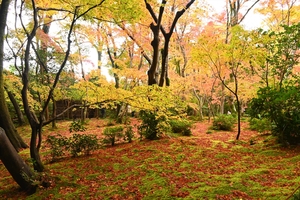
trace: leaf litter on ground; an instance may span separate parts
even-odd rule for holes
[[[193,127],[191,137],[173,136],[151,141],[135,139],[132,143],[120,143],[113,147],[106,147],[92,153],[92,155],[74,158],[68,157],[53,163],[46,163],[46,173],[51,179],[51,186],[47,188],[39,188],[35,194],[28,196],[21,192],[1,162],[0,167],[1,176],[0,185],[0,199],[275,199],[285,199],[299,186],[300,178],[300,164],[299,147],[285,147],[279,146],[271,135],[258,133],[248,129],[248,123],[242,122],[242,133],[239,141],[235,140],[236,129],[230,132],[215,131],[207,135],[207,131],[211,124],[207,122],[197,122]],[[106,125],[105,120],[90,120],[85,133],[101,135]],[[69,122],[60,122],[57,130],[45,129],[44,136],[58,133],[65,136],[70,136],[68,129]],[[21,154],[28,163],[30,159],[28,150],[24,150]],[[47,149],[42,149],[43,160],[47,157]],[[135,118],[131,122],[134,126],[139,123]],[[255,142],[250,144],[250,140]]]

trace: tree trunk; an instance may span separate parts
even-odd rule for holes
[[[151,29],[153,33],[154,37],[151,43],[151,45],[153,48],[153,57],[152,61],[151,66],[147,73],[148,75],[148,85],[152,85],[157,84],[157,71],[159,56],[159,40],[160,42],[159,35],[159,27],[152,24],[151,25]]]
[[[28,148],[28,146],[23,140],[17,132],[15,128],[9,113],[5,100],[5,99],[1,97],[4,97],[4,93],[2,89],[0,89],[0,113],[1,111],[0,120],[0,125],[5,131],[7,135],[7,136],[17,151],[18,151],[23,148]]]
[[[25,120],[22,112],[12,92],[10,92],[6,87],[5,89],[6,91],[10,100],[14,107],[15,111],[17,115],[19,125],[21,126],[25,124]]]
[[[53,107],[52,112],[52,119],[56,119],[55,118],[57,114],[57,110],[56,101],[53,97],[52,99],[53,106],[52,109]],[[57,128],[56,124],[56,120],[53,120],[52,123],[52,128],[55,129]]]
[[[200,116],[201,121],[204,117],[203,116],[203,97],[198,95],[194,87],[193,90],[194,94],[198,101]]]
[[[30,181],[34,180],[34,175],[33,173],[27,164],[26,164],[10,142],[6,135],[4,130],[0,127],[0,158],[3,163],[13,178],[19,185],[23,190],[30,194],[34,193],[36,190],[36,185],[32,185]]]
[[[1,4],[0,5],[1,6],[0,11],[0,60],[0,114],[1,112],[0,119],[0,125],[5,131],[10,141],[16,150],[18,151],[22,148],[26,148],[28,147],[19,135],[16,130],[11,119],[7,106],[5,99],[4,90],[3,68],[4,46],[4,38],[8,9],[10,2],[10,0],[2,0]]]
[[[164,49],[162,55],[162,61],[161,74],[159,82],[159,86],[162,87],[164,86],[164,81],[167,80],[168,79],[167,74],[168,64],[168,60],[169,44],[171,34],[168,34],[165,38]],[[168,86],[169,82],[167,81],[166,81],[166,85]]]
[[[236,140],[239,140],[240,135],[241,131],[241,107],[239,98],[237,94],[235,95],[237,102],[237,108],[238,122],[238,130],[236,138]]]
[[[221,87],[222,87],[221,95],[220,104],[220,113],[221,115],[224,114],[225,104],[225,87],[223,83]],[[225,84],[225,79],[224,82]]]
[[[41,131],[38,125],[37,124],[33,127],[31,127],[32,131],[30,145],[30,153],[34,169],[38,172],[43,172],[44,168],[44,167],[40,158],[39,149],[40,149],[41,139]],[[38,143],[37,145],[37,141],[38,139]]]

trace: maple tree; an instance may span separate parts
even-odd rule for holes
[[[260,7],[256,9],[257,11],[265,16],[264,23],[264,25],[268,27],[271,30],[275,31],[279,31],[282,29],[281,25],[288,25],[286,26],[292,25],[299,22],[299,14],[297,11],[299,10],[300,6],[299,2],[296,0],[285,0],[287,1],[275,0],[271,1],[267,0],[261,0],[260,3]]]
[[[163,0],[159,6],[159,12],[157,17],[150,3],[146,0],[145,1],[146,7],[150,14],[154,22],[150,23],[150,28],[153,34],[153,39],[151,45],[153,48],[153,53],[151,66],[147,73],[148,73],[148,85],[159,84],[159,86],[163,86],[165,82],[168,87],[170,84],[168,73],[168,62],[167,64],[169,49],[169,43],[177,22],[184,13],[194,2],[194,0],[189,1],[182,9],[177,11],[171,24],[169,30],[166,30],[162,24],[162,20],[166,5],[167,1]],[[160,44],[160,37],[159,35],[161,31],[165,39],[164,46],[162,52],[161,73],[159,83],[157,79],[157,71],[159,62]]]
[[[33,25],[31,29],[25,27],[21,18],[22,27],[27,37],[27,41],[25,46],[24,59],[24,64],[21,76],[22,76],[23,87],[21,92],[24,109],[26,115],[32,130],[30,146],[30,153],[33,160],[33,165],[35,170],[39,171],[43,171],[44,168],[39,154],[39,149],[41,148],[42,136],[42,127],[51,122],[56,118],[45,121],[46,120],[45,116],[47,108],[50,102],[53,97],[54,90],[58,84],[60,76],[63,70],[66,65],[71,52],[71,39],[74,27],[77,20],[94,8],[99,7],[105,1],[102,1],[94,5],[90,6],[75,6],[75,9],[72,5],[69,11],[64,9],[56,8],[47,8],[37,7],[36,2],[31,0],[30,5],[33,15]],[[66,12],[68,17],[71,21],[67,35],[66,49],[64,53],[57,58],[61,57],[61,62],[59,67],[56,72],[51,81],[47,81],[47,83],[51,83],[50,87],[45,86],[45,91],[44,103],[38,112],[38,116],[37,117],[35,111],[31,109],[28,100],[28,96],[29,84],[31,80],[29,78],[31,68],[30,59],[30,53],[32,50],[36,53],[36,48],[34,44],[34,39],[36,36],[39,29],[38,18],[38,13],[41,11]],[[38,60],[41,65],[45,64],[39,55],[40,54],[36,54]],[[46,74],[47,78],[50,78],[50,74]],[[44,70],[48,69],[44,66],[43,66]],[[21,5],[21,13],[23,8]],[[57,52],[62,54],[62,51]]]
[[[234,111],[237,113],[238,119],[238,127],[237,140],[240,135],[240,123],[241,113],[243,110],[241,106],[243,105],[240,96],[246,96],[240,94],[240,89],[244,88],[244,94],[250,81],[254,81],[253,76],[248,80],[249,73],[251,70],[251,58],[252,60],[257,49],[255,47],[255,43],[252,43],[252,39],[251,32],[248,33],[236,24],[231,25],[230,30],[230,36],[227,31],[224,36],[224,28],[218,27],[212,22],[208,24],[208,25],[202,35],[203,40],[199,40],[198,43],[206,53],[203,54],[208,58],[204,65],[211,66],[213,76],[219,79],[220,83],[224,86],[221,91],[222,96],[220,101],[221,107],[221,113],[224,113],[223,109],[225,98],[223,91],[226,88],[234,97],[236,102],[237,108],[233,107]],[[245,103],[253,96],[249,95],[247,99],[243,98]],[[196,54],[199,58],[197,59],[203,59],[203,57]],[[227,24],[225,29],[228,30],[228,24]]]
[[[224,88],[228,89],[234,96],[237,104],[237,109],[234,108],[237,114],[238,118],[238,131],[236,139],[239,139],[240,134],[241,130],[240,128],[241,110],[241,102],[239,98],[238,91],[239,86],[238,79],[241,67],[246,64],[241,62],[247,62],[248,58],[245,59],[246,52],[246,48],[251,47],[245,44],[249,42],[247,38],[249,36],[241,35],[238,36],[237,32],[243,32],[239,25],[245,18],[249,12],[260,0],[253,1],[244,14],[241,14],[241,8],[249,1],[236,0],[232,1],[226,1],[226,16],[223,14],[220,15],[220,21],[217,21],[216,24],[220,24],[218,29],[214,22],[209,22],[207,28],[206,32],[212,40],[218,41],[217,44],[211,44],[206,40],[197,42],[207,47],[204,48],[207,53],[209,60],[206,64],[212,66],[213,75],[218,78],[222,85],[221,90],[222,88],[221,95],[222,94],[220,102],[221,106],[220,113],[223,114],[224,112],[225,101]],[[205,45],[213,45],[216,49],[212,50]],[[222,33],[224,30],[224,21],[226,22],[225,27],[225,37]],[[215,50],[220,55],[213,55]],[[233,87],[229,86],[231,81],[233,81]],[[225,46],[221,43],[223,39]],[[217,33],[220,36],[216,36]],[[240,48],[240,51],[236,50]]]

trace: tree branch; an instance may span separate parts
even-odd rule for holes
[[[238,23],[239,24],[243,21],[246,16],[250,11],[260,0],[256,0],[256,2],[254,2],[250,8],[248,8],[246,12],[243,16]]]

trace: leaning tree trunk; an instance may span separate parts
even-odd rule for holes
[[[18,151],[23,148],[27,148],[28,146],[23,140],[17,132],[15,128],[11,118],[5,101],[3,97],[4,97],[4,94],[2,89],[0,89],[0,113],[1,111],[0,120],[0,125],[5,131],[10,141],[17,151]]]
[[[14,107],[18,120],[19,125],[21,126],[25,124],[25,120],[22,112],[17,101],[16,100],[13,93],[6,88],[5,89],[6,91],[10,100]]]
[[[36,185],[31,184],[31,181],[35,180],[34,179],[34,175],[33,173],[27,164],[26,164],[10,142],[6,135],[4,130],[0,127],[0,158],[3,163],[13,178],[19,185],[23,190],[30,194],[34,193],[36,190]]]

